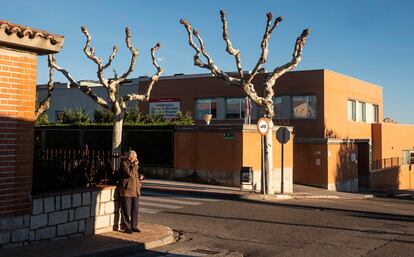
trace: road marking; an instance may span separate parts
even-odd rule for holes
[[[148,206],[164,208],[171,209],[178,209],[182,208],[182,206],[169,204],[162,203],[150,202],[146,202],[144,201],[139,204],[143,206]]]
[[[173,194],[168,193],[150,192],[143,192],[142,195],[145,196],[156,196],[169,197],[183,199],[191,200],[196,201],[215,202],[220,201],[219,199],[215,199],[205,198],[201,196],[196,195],[189,197],[191,196],[184,196],[179,194],[171,193]]]
[[[161,202],[185,205],[198,205],[202,204],[201,202],[197,202],[185,200],[171,199],[168,198],[168,199],[156,197],[154,196],[142,196],[141,199],[141,201],[148,201]]]
[[[201,205],[210,202],[216,202],[221,200],[215,199],[204,198],[199,196],[184,196],[179,194],[173,193],[153,192],[143,191],[140,198],[140,205],[143,208],[140,208],[140,212],[153,214],[156,213],[167,211],[170,209],[177,209],[184,208],[190,206]]]
[[[395,194],[395,196],[400,197],[406,197],[411,196],[411,194],[405,193],[401,193],[399,194]]]
[[[152,213],[152,214],[160,212],[160,210],[153,209],[147,208],[141,208],[140,206],[139,211],[139,212]]]

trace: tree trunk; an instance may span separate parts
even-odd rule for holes
[[[273,128],[273,124],[272,120],[270,120],[269,129],[267,134],[266,135],[265,153],[266,157],[266,164],[265,162],[266,170],[266,186],[265,184],[267,194],[274,194],[275,192],[275,185],[273,169],[273,146],[272,148],[273,142],[273,136],[272,138],[273,133],[272,132]]]
[[[119,170],[118,169],[120,164],[121,150],[122,137],[123,121],[123,112],[121,112],[117,114],[114,114],[113,123],[113,127],[112,148],[112,167],[113,171]]]

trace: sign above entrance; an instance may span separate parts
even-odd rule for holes
[[[162,114],[165,119],[172,119],[176,118],[176,113],[181,110],[180,109],[180,99],[178,98],[161,98],[157,99],[150,99],[149,102],[149,112],[151,116],[155,113],[157,113]]]
[[[258,121],[257,125],[257,129],[260,134],[262,135],[266,135],[269,129],[269,119],[265,118],[260,118]]]

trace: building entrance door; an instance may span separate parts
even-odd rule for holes
[[[369,143],[367,142],[365,143],[358,143],[358,172],[358,188],[369,188],[369,156],[370,150]]]

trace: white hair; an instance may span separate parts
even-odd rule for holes
[[[133,150],[129,150],[127,153],[127,158],[132,157],[138,158],[137,157],[137,153]]]

